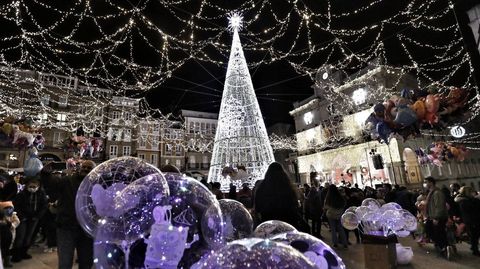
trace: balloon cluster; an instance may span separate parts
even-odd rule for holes
[[[195,269],[226,268],[243,268],[247,267],[256,268],[292,268],[341,269],[346,268],[341,258],[325,243],[321,240],[308,234],[297,231],[294,227],[287,223],[281,221],[271,220],[260,224],[253,232],[253,237],[232,241],[217,251],[208,253],[198,262],[190,268]]]
[[[0,122],[0,146],[6,147],[13,146],[23,149],[31,147],[35,147],[39,150],[42,150],[44,146],[44,139],[42,135],[38,129],[34,128],[33,122],[30,118],[20,119],[16,119],[8,117],[3,120],[3,122]]]
[[[75,203],[77,218],[83,229],[94,238],[94,261],[97,268],[242,268],[249,264],[253,268],[345,268],[344,263],[332,249],[322,241],[310,235],[298,232],[292,225],[279,221],[270,221],[262,223],[254,231],[253,220],[248,210],[239,202],[227,199],[217,201],[214,195],[202,184],[197,180],[172,173],[162,173],[156,168],[140,159],[131,157],[122,157],[109,160],[95,167],[83,180],[78,191]]]
[[[372,113],[367,119],[365,123],[365,128],[372,138],[388,144],[390,137],[397,135],[405,139],[411,136],[416,136],[420,135],[419,128],[445,128],[445,123],[449,117],[456,115],[466,103],[469,94],[466,90],[453,87],[449,89],[448,94],[436,94],[430,93],[424,90],[416,90],[402,89],[400,96],[394,95],[383,103],[376,104]]]
[[[72,136],[66,139],[65,139],[63,143],[65,152],[74,153],[75,157],[80,158],[96,158],[102,150],[103,142],[101,138],[95,137],[76,136]]]
[[[366,198],[360,207],[349,207],[342,216],[341,219],[342,226],[350,230],[360,228],[360,231],[366,234],[386,236],[390,234],[396,234],[397,236],[404,237],[409,235],[411,231],[415,231],[417,227],[417,220],[415,216],[408,211],[401,208],[401,206],[393,202],[382,205],[376,200],[372,198]]]
[[[431,143],[428,147],[428,151],[422,148],[416,148],[415,152],[417,156],[419,164],[432,164],[441,167],[443,162],[452,160],[459,161],[464,161],[467,153],[467,149],[462,145],[456,144],[440,141]]]

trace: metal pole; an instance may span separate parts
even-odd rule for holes
[[[392,167],[394,182],[395,186],[397,183],[396,178],[395,167],[393,163],[392,157],[391,155],[390,144],[387,145],[390,159],[390,163]]]
[[[368,160],[369,156],[367,151],[367,147],[365,147],[366,159],[367,164],[368,168],[368,172],[371,186],[373,189],[373,183],[371,175],[370,167],[369,162],[369,158]]]

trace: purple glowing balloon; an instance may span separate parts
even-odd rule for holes
[[[296,228],[289,224],[285,222],[276,220],[272,220],[270,221],[266,221],[257,226],[253,233],[254,236],[260,238],[268,238],[278,234],[284,233],[286,232],[297,231]]]
[[[367,198],[362,201],[362,206],[365,206],[369,208],[374,211],[380,208],[381,206],[381,204],[375,199],[371,198]]]
[[[331,247],[321,240],[311,235],[305,233],[297,232],[290,232],[273,236],[272,241],[278,242],[289,245],[301,252],[305,256],[312,262],[316,265],[318,269],[345,269],[346,267],[342,260]]]
[[[215,196],[202,183],[195,179],[172,173],[164,173],[169,187],[170,193],[168,204],[172,206],[171,212],[172,214],[172,224],[175,226],[189,227],[188,234],[189,241],[196,234],[201,234],[202,239],[201,244],[208,248],[215,249],[222,247],[225,243],[223,235],[224,231],[223,220],[220,206]]]
[[[253,268],[291,268],[314,269],[319,268],[309,260],[301,253],[289,245],[278,243],[267,239],[251,238],[234,241],[202,260],[195,268],[204,269],[209,269],[226,268],[230,269]]]
[[[224,236],[226,241],[229,242],[240,239],[245,238],[251,235],[253,231],[253,221],[252,217],[248,211],[243,204],[237,201],[229,199],[220,199],[219,202],[223,217],[225,231]]]
[[[121,157],[106,161],[95,167],[84,179],[80,185],[77,194],[75,204],[76,215],[80,225],[87,233],[93,237],[99,224],[107,221],[107,219],[112,218],[111,214],[118,215],[118,212],[110,214],[105,212],[108,208],[103,208],[101,194],[102,190],[106,191],[115,184],[123,184],[127,185],[131,182],[148,175],[153,174],[160,174],[159,169],[141,159],[132,157]],[[113,202],[113,196],[104,200]],[[95,205],[93,199],[97,199]],[[97,212],[97,206],[99,210],[102,212]],[[92,198],[92,190],[94,193]]]

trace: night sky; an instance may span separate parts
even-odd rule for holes
[[[178,113],[180,109],[198,110],[218,113],[220,106],[221,98],[227,65],[219,67],[209,63],[204,63],[191,59],[183,66],[163,85],[157,89],[152,90],[147,94],[147,98],[154,107],[160,107],[162,111]],[[288,113],[293,107],[293,102],[302,100],[313,94],[313,81],[307,76],[298,73],[285,61],[277,61],[277,62],[250,68],[250,72],[259,103],[267,126],[278,122],[293,123],[293,119]],[[338,22],[344,25],[365,25],[374,23],[382,18],[390,16],[411,1],[388,1],[388,4],[373,11],[370,17],[354,18],[350,21]],[[389,59],[396,63],[401,64],[406,62],[406,56],[399,53],[400,49],[393,38],[398,31],[408,35],[408,29],[399,28],[386,29],[384,41]],[[467,25],[468,20],[464,11],[474,5],[476,1],[464,1],[456,6],[458,16],[465,38],[467,46],[474,47],[473,36],[470,29]],[[420,40],[425,37],[430,42],[441,44],[442,36],[429,34],[422,36],[422,33],[411,33]],[[354,1],[335,1],[338,6],[342,6],[346,10],[354,10]],[[244,50],[247,62],[253,59],[257,62],[262,55],[257,55],[248,50]],[[361,51],[363,46],[370,46],[367,39],[364,43],[360,43],[358,47],[352,48],[353,51]],[[249,40],[240,34],[242,45],[250,45]],[[432,56],[426,52],[419,50],[412,53],[424,54],[426,60]],[[457,77],[467,76],[466,70],[459,70]],[[444,22],[446,26],[454,20],[453,16]],[[473,55],[474,64],[478,65],[478,55]],[[446,1],[439,1],[438,8],[446,5]],[[322,36],[321,39],[328,39],[328,36]],[[347,72],[355,72],[356,68]],[[225,62],[229,56],[225,55]],[[236,1],[223,1],[232,3]],[[251,14],[243,14],[247,17]]]
[[[250,71],[257,96],[267,126],[277,122],[294,122],[288,113],[293,107],[293,102],[302,100],[313,94],[313,80],[303,72],[294,69],[288,61],[299,63],[310,70],[316,70],[326,63],[335,65],[345,57],[345,53],[359,55],[368,61],[379,55],[369,54],[372,45],[382,41],[388,63],[394,66],[413,65],[399,44],[397,35],[401,34],[419,42],[444,46],[450,40],[441,32],[432,32],[416,29],[404,21],[408,16],[399,16],[394,23],[386,23],[380,36],[373,27],[360,39],[355,36],[344,35],[340,43],[332,45],[330,49],[317,51],[307,59],[300,56],[292,56],[284,60],[272,61],[272,53],[256,50],[258,44],[275,36],[275,32],[263,32],[269,28],[275,29],[279,25],[272,17],[272,13],[281,18],[295,7],[317,14],[336,14],[348,12],[352,15],[328,21],[325,16],[320,16],[312,22],[323,26],[310,33],[311,42],[320,48],[337,38],[329,31],[323,30],[328,23],[332,29],[359,29],[396,16],[414,2],[414,11],[421,8],[425,1],[402,0],[366,1],[339,0],[324,1],[312,0],[298,1],[298,6],[287,0],[270,1],[269,8],[258,14],[258,6],[266,1],[218,0],[211,2],[225,10],[225,14],[218,14],[218,10],[204,7],[202,15],[213,19],[196,18],[195,25],[219,30],[209,31],[195,31],[195,40],[213,40],[212,36],[220,34],[218,40],[226,46],[218,50],[213,43],[205,47],[203,52],[214,60],[224,62],[219,65],[190,56],[195,53],[195,46],[169,51],[169,63],[188,59],[166,79],[161,71],[148,92],[136,91],[133,95],[128,91],[139,82],[150,83],[140,68],[121,76],[119,80],[111,79],[124,70],[123,61],[155,68],[162,65],[158,51],[163,43],[161,35],[148,29],[143,22],[128,15],[97,21],[106,32],[98,31],[90,18],[78,23],[78,17],[69,17],[47,35],[36,35],[39,24],[43,27],[54,24],[60,19],[59,15],[39,3],[47,3],[57,9],[65,11],[78,6],[74,11],[83,10],[88,4],[95,17],[118,13],[107,0],[77,1],[23,1],[21,10],[22,24],[15,22],[15,10],[11,4],[16,2],[12,0],[3,3],[0,37],[0,49],[11,47],[2,51],[0,56],[13,67],[76,76],[89,83],[113,89],[117,94],[146,98],[151,107],[160,109],[164,114],[172,112],[177,115],[181,109],[197,110],[218,113],[220,105],[229,53],[228,49],[231,43],[231,33],[224,31],[227,25],[226,11],[242,9],[245,21],[253,21],[239,33],[247,62],[252,65]],[[125,10],[142,7],[141,14],[165,33],[186,40],[190,40],[189,26],[179,22],[191,20],[199,9],[201,1],[166,1],[144,0],[117,0],[112,3]],[[291,47],[297,31],[305,21],[293,12],[284,35],[267,44],[276,51],[284,52]],[[465,42],[457,46],[466,46],[473,51],[475,46],[465,11],[479,2],[475,0],[454,1]],[[428,62],[435,58],[431,51],[412,46],[409,50],[418,62]],[[134,29],[114,38],[118,40],[107,40],[103,37],[110,34],[133,18],[136,23]],[[464,82],[468,72],[468,66],[464,64],[446,84],[453,85]],[[308,51],[307,31],[303,30],[293,48],[294,52]],[[425,11],[430,15],[437,15],[448,6],[449,0],[438,0]],[[21,39],[6,40],[11,36],[22,36],[20,25],[31,33],[28,45],[17,46]],[[367,64],[354,59],[341,68],[347,73],[353,73]],[[449,16],[435,22],[437,27],[447,27],[457,22],[451,11]],[[78,26],[71,38],[76,42],[94,42],[86,46],[73,46],[63,40]],[[114,41],[119,41],[112,51],[102,54],[101,49]],[[435,80],[441,79],[446,73],[426,71]],[[438,70],[457,64],[449,61],[433,68]],[[364,7],[371,3],[375,3],[367,12],[351,13]],[[476,68],[480,62],[477,51],[471,57]],[[83,53],[71,53],[59,54],[57,50],[70,50]],[[143,42],[142,37],[158,48],[153,49]],[[85,67],[93,68],[85,74],[81,72]],[[449,53],[453,54],[461,48],[454,47]],[[253,3],[257,4],[256,8],[246,7]],[[103,63],[108,72],[99,68]],[[478,67],[476,77],[480,81]],[[172,4],[167,10],[165,3]],[[260,19],[252,20],[257,14]]]

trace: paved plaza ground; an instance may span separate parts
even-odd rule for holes
[[[398,266],[399,269],[405,268],[426,269],[434,269],[453,268],[455,269],[480,268],[480,257],[473,256],[469,249],[469,245],[465,243],[456,244],[461,257],[457,257],[452,261],[437,257],[433,250],[433,245],[428,245],[421,249],[411,237],[399,239],[403,245],[412,247],[414,251],[414,257],[411,265],[402,266]],[[14,264],[13,268],[17,269],[53,269],[57,268],[57,258],[56,253],[43,253],[43,248],[35,247],[30,251],[33,256],[33,259]],[[363,246],[358,244],[353,243],[347,250],[341,248],[336,251],[343,259],[346,264],[348,269],[359,269],[364,268]],[[329,232],[325,229],[322,233],[325,237],[325,241],[329,244],[330,240]],[[355,242],[353,234],[350,234],[351,240]]]

